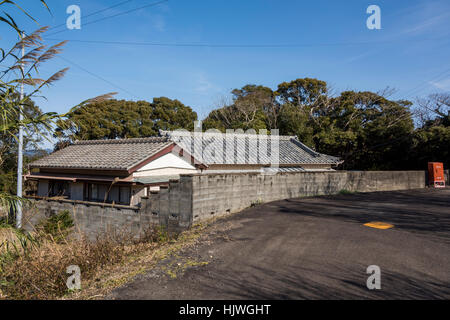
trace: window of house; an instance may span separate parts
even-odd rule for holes
[[[120,203],[120,191],[119,187],[115,186],[113,186],[109,192],[108,197],[108,201],[112,203],[112,202],[116,203]]]
[[[130,204],[131,196],[131,188],[129,187],[120,187],[120,203]]]
[[[84,192],[85,196],[85,201],[102,202],[129,205],[130,201],[131,187],[126,187],[112,186],[105,184],[98,184],[86,183]]]
[[[51,197],[66,197],[70,198],[70,184],[66,181],[50,181],[49,186],[49,190],[48,195]]]
[[[98,185],[94,184],[90,184],[91,189],[90,200],[98,200]]]
[[[103,202],[109,200],[106,197],[106,195],[108,191],[108,186],[106,185],[98,185],[98,195],[97,200]]]

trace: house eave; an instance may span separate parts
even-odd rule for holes
[[[130,176],[123,178],[111,176],[105,176],[83,175],[75,175],[53,174],[35,174],[31,173],[23,176],[25,180],[50,180],[67,181],[75,183],[78,182],[90,182],[88,181],[96,182],[119,183],[130,183],[135,184],[132,176]]]

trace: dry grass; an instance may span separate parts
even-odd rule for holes
[[[14,232],[12,228],[4,228],[0,227],[0,244],[5,242],[8,241],[14,241],[16,238],[16,233]],[[0,251],[1,253],[1,249],[0,247]]]
[[[50,234],[37,233],[33,234],[25,234],[8,227],[8,229],[2,229],[3,238],[0,249],[0,297],[8,299],[57,299],[70,294],[66,285],[66,281],[69,276],[66,272],[68,265],[78,265],[82,273],[82,282],[87,283],[98,275],[105,268],[119,263],[145,249],[153,248],[168,240],[159,229],[151,229],[144,236],[137,240],[125,235],[107,235],[100,237],[95,241],[90,241],[82,236],[67,238],[60,237],[56,238]]]
[[[130,281],[138,275],[148,272],[166,258],[175,256],[182,250],[208,240],[208,235],[233,227],[226,224],[213,224],[216,220],[221,218],[215,218],[203,224],[199,224],[176,236],[170,236],[159,227],[150,229],[139,239],[134,239],[125,232],[117,234],[100,237],[95,241],[89,241],[80,235],[76,237],[61,237],[43,233],[39,230],[30,235],[19,232],[12,228],[4,229],[0,228],[0,299],[105,299],[113,289],[123,285]],[[69,265],[78,265],[81,270],[81,290],[73,292],[68,290],[66,283],[69,276],[66,271]],[[185,269],[191,266],[193,262],[188,260],[183,265]],[[171,270],[175,272],[180,271],[177,264]],[[202,265],[207,262],[194,262]]]
[[[175,238],[166,239],[162,239],[152,242],[142,242],[137,244],[133,252],[118,263],[109,265],[100,269],[89,279],[82,284],[83,288],[81,291],[72,293],[63,297],[63,299],[80,299],[84,300],[103,299],[114,289],[123,285],[131,281],[137,276],[145,273],[153,269],[160,261],[177,254],[180,251],[186,248],[197,244],[203,234],[203,232],[207,226],[206,224],[199,224],[188,230],[182,233]]]

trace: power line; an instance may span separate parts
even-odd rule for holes
[[[95,44],[127,45],[148,46],[173,47],[196,47],[219,48],[279,48],[302,47],[316,47],[320,46],[324,47],[333,46],[349,46],[370,45],[374,45],[394,43],[399,43],[399,41],[362,42],[348,42],[326,43],[311,43],[271,44],[218,44],[196,43],[169,43],[147,42],[110,41],[96,40],[88,40],[72,39],[68,42],[90,43]],[[62,39],[46,38],[46,40],[55,41],[63,41]],[[422,39],[422,41],[428,41],[433,39]],[[416,43],[418,40],[414,40]]]
[[[413,94],[417,93],[422,91],[429,86],[429,82],[435,81],[441,79],[439,78],[444,78],[449,75],[448,74],[446,74],[450,72],[450,69],[446,69],[445,71],[441,72],[437,75],[426,81],[421,82],[420,84],[413,88],[406,91],[403,96],[406,98],[411,98]],[[396,96],[399,96],[399,93],[397,93]]]
[[[61,59],[83,71],[100,80],[110,85],[115,88],[123,91],[134,97],[139,99],[139,97],[133,93],[98,75],[90,71],[76,63],[60,56],[55,56]],[[83,24],[84,26],[95,23],[100,22],[105,20],[137,11],[142,9],[160,4],[170,0],[164,0],[158,2],[149,4],[133,9],[113,15],[102,18],[92,21]],[[91,13],[83,17],[86,18],[92,16],[123,5],[130,2],[135,0],[127,0],[116,4],[97,11]],[[67,24],[64,23],[59,25],[52,27],[48,30],[56,29]],[[51,35],[58,34],[69,30],[67,29],[59,31],[49,34]]]
[[[55,56],[78,68],[83,71],[100,80],[107,83],[117,89],[121,90],[138,99],[139,99],[139,97],[133,93],[127,90],[108,80],[90,71],[76,63],[60,56]]]
[[[128,14],[142,9],[158,5],[170,1],[168,0],[164,0],[152,3],[136,8],[132,9],[109,16],[95,20],[84,23],[83,22],[83,27],[87,26],[88,25],[104,21],[105,20]],[[64,32],[69,31],[69,29],[66,29],[59,31],[50,34],[47,36],[50,36]]]
[[[103,12],[123,5],[130,2],[135,1],[133,0],[127,0],[111,6],[94,12],[83,16],[83,19],[85,19],[89,17]],[[54,26],[48,29],[48,30],[52,30],[63,26],[66,26],[66,23],[61,23],[61,24]]]
[[[56,55],[55,57],[65,61],[70,64],[85,72],[98,79],[108,84],[117,89],[121,90],[138,99],[140,99],[138,96],[133,93],[102,77],[90,71],[76,63],[66,58],[61,57],[63,56]],[[1,65],[2,67],[6,67],[7,66]],[[23,35],[27,35],[29,34],[25,34]]]

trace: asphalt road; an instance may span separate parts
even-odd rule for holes
[[[214,223],[206,233],[200,244],[164,261],[148,274],[138,277],[131,283],[114,291],[110,298],[115,299],[450,299],[450,189],[440,190],[423,189],[410,191],[341,195],[280,201],[251,208],[240,213]],[[368,265],[378,265],[381,270],[381,290],[367,290],[366,281],[369,276],[366,272]],[[395,226],[390,229],[382,230],[363,226],[369,222],[384,222]]]

